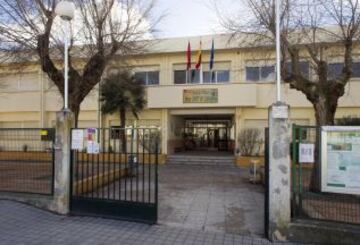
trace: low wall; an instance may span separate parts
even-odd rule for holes
[[[296,242],[316,244],[333,245],[350,245],[359,244],[360,238],[360,227],[356,225],[351,225],[342,223],[332,222],[319,221],[307,220],[297,220],[293,222],[292,221],[287,236],[288,241]]]
[[[102,187],[119,179],[127,175],[129,170],[126,168],[116,170],[109,171],[93,176],[91,176],[83,180],[74,183],[73,190],[78,195],[85,193],[90,192],[97,188]],[[11,200],[29,204],[39,208],[44,209],[51,211],[55,211],[53,201],[54,203],[54,196],[50,195],[32,194],[25,193],[5,192],[0,192],[0,199],[7,200]]]
[[[12,151],[7,152],[0,152],[0,161],[43,161],[45,162],[52,161],[53,157],[52,152],[34,152]],[[125,155],[117,153],[102,153],[95,155],[84,153],[77,153],[78,160],[85,161],[99,158],[103,162],[115,162],[113,161],[121,162],[125,162]],[[140,162],[149,163],[147,162],[155,163],[155,154],[141,153],[137,155]],[[158,154],[158,163],[163,165],[166,161],[166,154]],[[145,159],[145,161],[142,160]]]
[[[264,166],[265,162],[265,158],[263,156],[259,157],[241,156],[237,156],[235,160],[236,165],[240,167],[247,167],[251,166],[251,161],[258,161],[258,166]]]
[[[127,157],[123,154],[115,153],[107,153],[93,154],[81,153],[77,153],[77,161],[97,161],[97,159],[99,159],[99,163],[103,163],[116,162],[125,163],[125,161],[130,159],[125,159]],[[134,153],[134,155],[138,157],[138,162],[148,164],[149,162],[151,163],[155,163],[155,158],[156,158],[155,154],[141,153],[138,154]],[[166,155],[164,154],[159,154],[158,157],[158,163],[163,165],[166,161]],[[128,155],[127,158],[128,158],[130,157]]]
[[[51,152],[38,152],[30,151],[32,152],[18,151],[0,151],[0,160],[5,161],[14,161],[18,160],[25,161],[52,161],[53,157],[53,153]]]
[[[100,175],[91,176],[83,180],[76,182],[73,187],[73,191],[78,195],[85,193],[90,192],[97,188],[102,187],[119,179],[125,176],[129,173],[127,168],[123,168],[123,169],[114,170],[99,174]]]

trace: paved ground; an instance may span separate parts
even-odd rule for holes
[[[27,205],[9,201],[0,200],[0,245],[25,244],[59,244],[63,245],[100,244],[143,245],[160,245],[165,244],[180,245],[221,244],[225,245],[238,244],[249,245],[272,244],[264,239],[256,237],[192,230],[194,229],[176,228],[156,225],[152,226],[143,224],[98,218],[82,217],[69,217],[56,215]]]
[[[172,165],[164,165],[159,168],[159,223],[175,227],[188,228],[196,230],[212,231],[225,233],[263,236],[264,214],[264,191],[262,186],[250,184],[248,180],[248,170],[244,168],[239,168],[228,166],[220,167],[216,166]]]

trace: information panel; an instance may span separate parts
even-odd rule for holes
[[[329,192],[360,195],[360,127],[346,126],[347,127],[335,126],[327,126],[322,128],[321,138],[322,142],[321,157],[321,179],[322,184],[321,189],[325,192]]]
[[[186,103],[218,103],[218,90],[216,89],[184,89],[183,92],[183,102]]]

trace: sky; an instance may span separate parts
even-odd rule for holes
[[[234,0],[157,0],[157,4],[155,10],[155,14],[165,13],[164,19],[161,22],[156,28],[160,30],[155,36],[162,38],[172,37],[193,36],[221,33],[225,32],[219,23],[218,17],[214,7],[213,1],[216,1],[221,7],[221,11],[230,11],[234,5]]]

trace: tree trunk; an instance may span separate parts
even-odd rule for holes
[[[74,114],[74,127],[76,128],[78,127],[78,123],[80,111],[80,103],[71,103],[70,105],[70,109]]]
[[[338,98],[322,96],[320,95],[317,101],[313,103],[314,111],[315,109],[315,114],[316,122],[317,126],[334,125],[335,113],[336,113],[337,105]]]
[[[126,153],[127,148],[126,141],[126,133],[125,129],[126,125],[126,110],[124,108],[120,108],[119,112],[120,116],[120,137],[122,148],[123,153]]]
[[[327,97],[319,95],[317,102],[313,103],[315,112],[316,124],[319,127],[327,125],[334,125],[335,114],[337,106],[338,98],[333,95]],[[320,154],[321,154],[320,150],[321,148],[320,143],[320,139],[321,135],[320,132],[320,128],[316,128],[315,153],[315,164],[313,170],[311,174],[310,186],[309,187],[311,191],[318,192],[321,190],[321,186],[320,179],[321,179],[320,172],[320,164],[321,166],[320,158]]]

